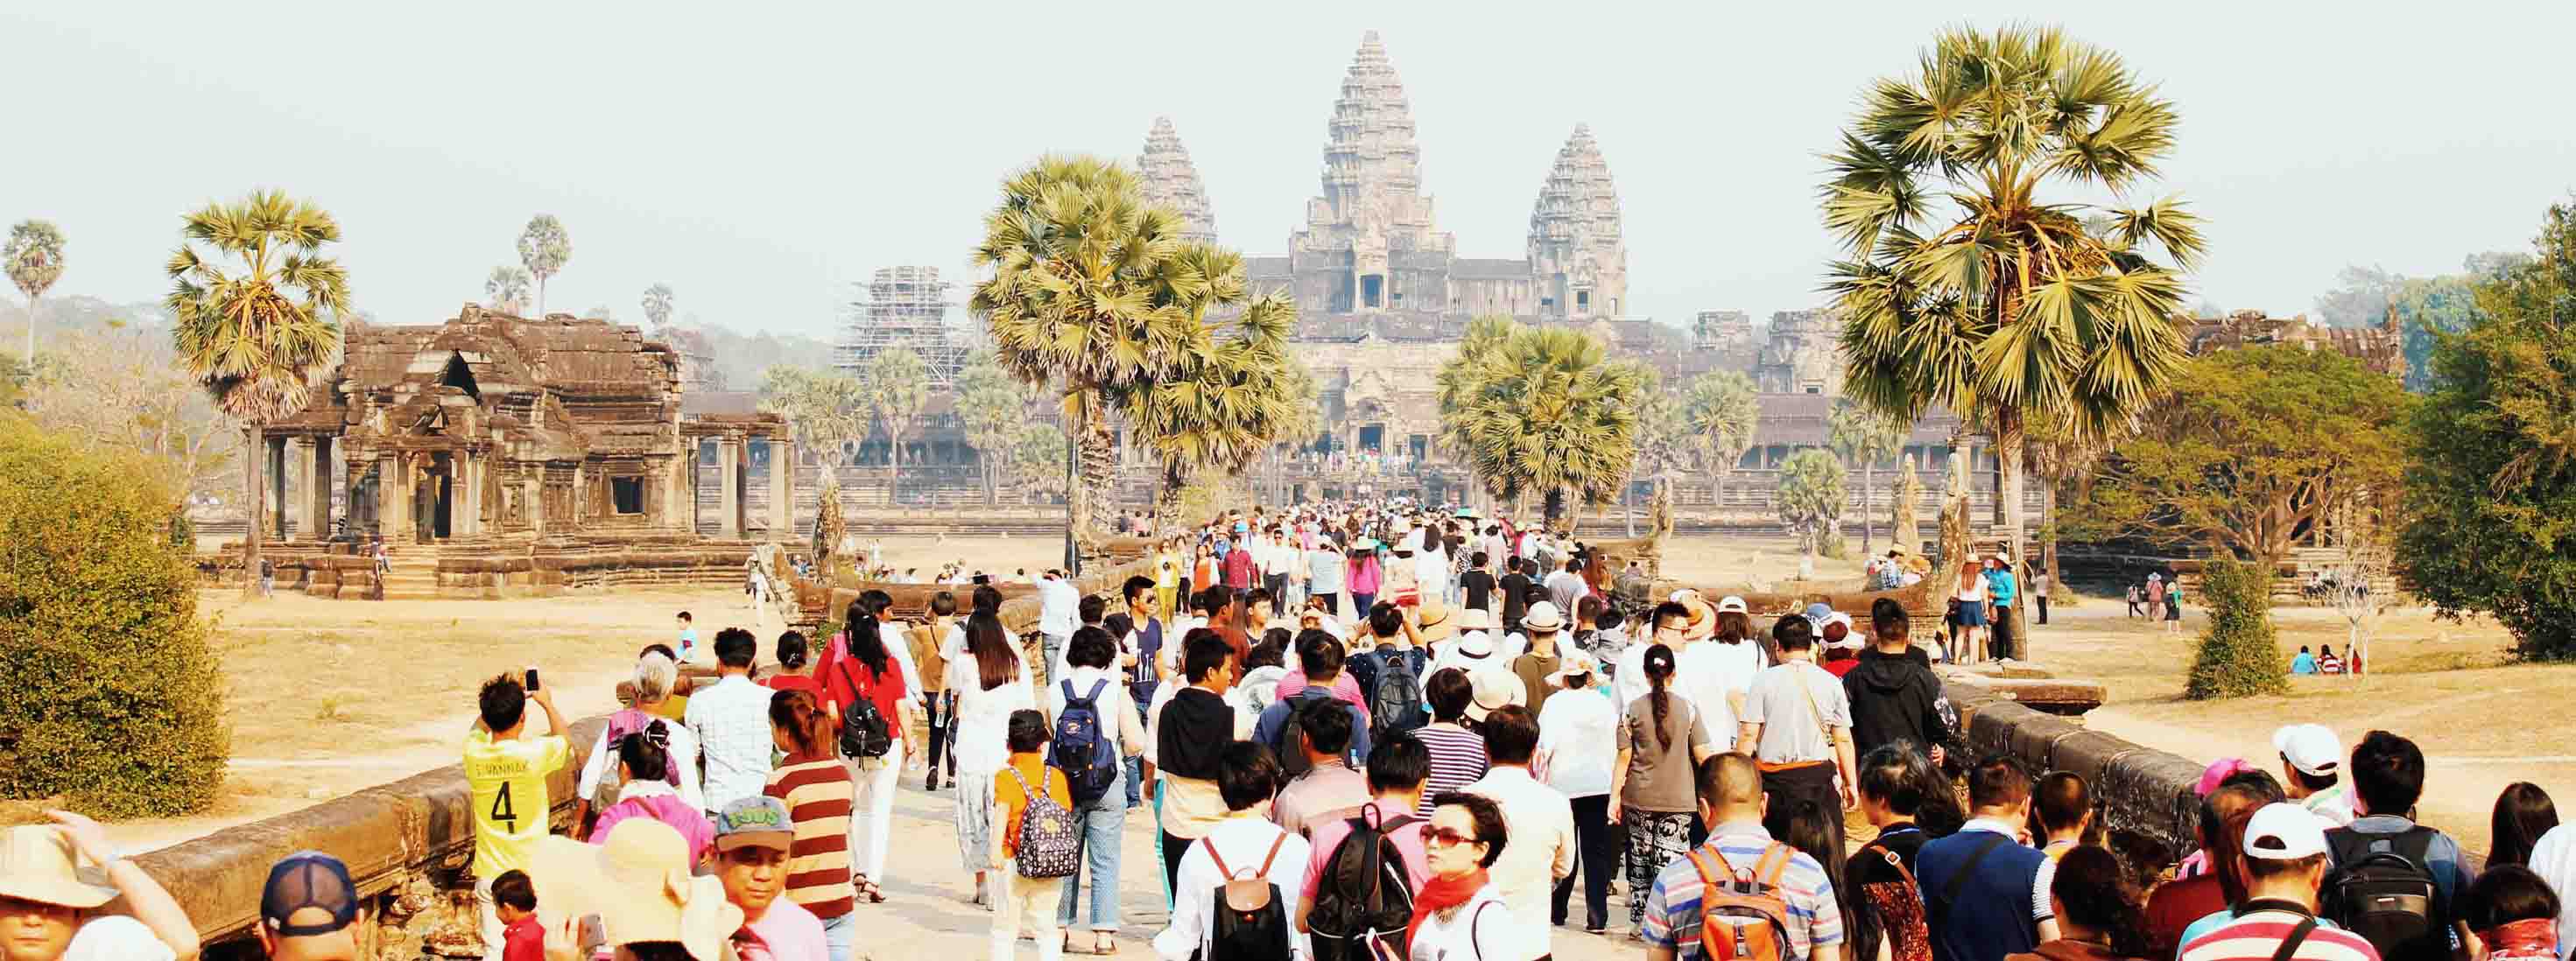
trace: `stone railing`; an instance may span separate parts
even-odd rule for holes
[[[2012,694],[1955,679],[1945,682],[1946,693],[1961,715],[1967,743],[1976,756],[2011,754],[2030,766],[2035,773],[2062,770],[2083,776],[2097,800],[2106,832],[2130,831],[2158,842],[2173,857],[2194,848],[2199,801],[2194,788],[2205,764],[2130,741],[2018,703]]]

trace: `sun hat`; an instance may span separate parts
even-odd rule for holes
[[[1866,642],[1855,629],[1853,618],[1847,613],[1837,611],[1829,614],[1818,627],[1819,639],[1823,636],[1825,628],[1837,624],[1843,626],[1847,632],[1841,640],[1826,642],[1827,647],[1837,649],[1858,649],[1866,646]]]
[[[1685,641],[1694,641],[1713,637],[1716,629],[1716,615],[1723,607],[1713,609],[1703,600],[1695,597],[1683,603],[1689,614],[1683,628]]]
[[[1803,613],[1807,620],[1821,628],[1823,622],[1832,611],[1832,606],[1824,602],[1812,602],[1804,608]]]
[[[1454,618],[1454,625],[1459,632],[1490,630],[1497,626],[1491,612],[1480,608],[1466,607],[1459,610]]]
[[[1470,720],[1481,722],[1493,711],[1509,705],[1524,705],[1527,695],[1525,687],[1511,674],[1498,670],[1468,671],[1473,697],[1464,712]]]
[[[2239,772],[2257,770],[2242,759],[2230,757],[2217,760],[2206,767],[2195,785],[2196,794],[2201,797],[2206,797],[2215,791],[2227,777]]]
[[[345,864],[333,855],[307,849],[290,855],[272,867],[263,886],[260,913],[262,925],[276,937],[308,937],[332,934],[349,926],[357,919],[357,894]],[[292,920],[297,911],[317,908],[329,913],[328,923],[295,924]]]
[[[1573,649],[1564,652],[1558,670],[1544,677],[1547,683],[1560,688],[1567,688],[1567,678],[1591,675],[1597,671],[1597,663],[1591,654],[1580,649]]]
[[[0,838],[0,896],[73,909],[94,909],[119,896],[118,889],[106,883],[103,871],[79,868],[76,851],[68,837],[52,825],[28,825],[9,828]]]
[[[1729,595],[1721,598],[1716,607],[1716,611],[1720,613],[1750,613],[1746,602],[1741,596]]]
[[[1553,631],[1561,629],[1564,623],[1562,613],[1553,602],[1542,601],[1530,606],[1525,613],[1521,623],[1525,629],[1537,631]]]
[[[2274,802],[2257,809],[2247,824],[2241,850],[2246,857],[2270,860],[2294,860],[2323,854],[2328,851],[2323,818],[2299,805],[2285,802]]]
[[[1453,647],[1459,656],[1474,660],[1481,660],[1489,658],[1495,653],[1494,641],[1489,632],[1482,630],[1476,630],[1460,635]]]
[[[542,904],[568,918],[600,914],[602,925],[620,943],[671,941],[681,943],[695,959],[716,959],[725,940],[743,925],[743,910],[727,902],[720,878],[692,875],[687,841],[673,828],[651,818],[620,820],[597,846],[554,834],[541,839],[527,869]]]
[[[1434,597],[1423,597],[1417,605],[1418,618],[1417,629],[1421,642],[1426,644],[1447,639],[1457,635],[1460,626],[1453,621],[1452,613],[1445,603]]]
[[[2339,772],[2344,753],[2339,739],[2330,728],[2317,724],[2310,723],[2283,726],[2274,732],[2273,743],[2277,751],[2299,771],[2312,776],[2329,776]]]

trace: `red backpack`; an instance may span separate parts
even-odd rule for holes
[[[1790,961],[1789,908],[1779,884],[1795,853],[1793,848],[1775,842],[1768,844],[1752,870],[1736,870],[1714,846],[1692,850],[1687,856],[1703,882],[1700,940],[1705,961]]]

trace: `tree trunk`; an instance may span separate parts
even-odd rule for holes
[[[247,522],[243,544],[244,580],[243,597],[257,597],[259,586],[258,572],[261,561],[260,550],[264,526],[265,502],[263,487],[266,464],[263,433],[259,425],[251,424],[244,427],[246,451],[244,471],[247,488],[246,509]]]
[[[538,307],[537,316],[539,320],[545,316],[544,306],[545,302],[546,276],[541,274],[537,276],[539,298],[537,303]]]
[[[2052,481],[2043,487],[2044,511],[2048,533],[2045,550],[2046,582],[2052,591],[2063,597],[2073,596],[2063,591],[2060,573],[2058,526],[2056,522],[2057,502],[2056,484]]]
[[[1864,456],[1862,460],[1862,471],[1864,478],[1862,493],[1862,503],[1860,513],[1863,538],[1863,546],[1862,557],[1865,563],[1868,558],[1875,556],[1872,535],[1872,525],[1874,501],[1874,463]]]
[[[1574,523],[1567,516],[1567,499],[1564,491],[1560,488],[1552,488],[1547,492],[1543,503],[1544,523],[1548,530],[1555,533],[1569,533]],[[1560,518],[1565,518],[1563,529],[1559,528]]]
[[[890,461],[888,483],[888,493],[890,505],[900,506],[899,489],[899,474],[902,461],[901,436],[899,432],[889,431],[889,445]]]
[[[1066,525],[1064,543],[1064,563],[1070,575],[1080,575],[1080,544],[1090,520],[1090,492],[1082,477],[1083,434],[1087,431],[1092,413],[1086,402],[1077,416],[1067,419],[1066,496]]]
[[[1819,529],[1821,525],[1821,521],[1812,521],[1805,525],[1801,538],[1801,551],[1799,571],[1799,580],[1810,581],[1814,579],[1817,544],[1820,539]]]
[[[2022,499],[2026,435],[2018,411],[2007,408],[1998,413],[1995,451],[1999,476],[1997,496],[2004,524],[2004,544],[2013,567],[2023,567],[2026,556],[2024,535],[2025,521]],[[2000,655],[2028,661],[2024,611],[2030,604],[2022,601],[2007,610],[2014,649]]]
[[[1633,483],[1623,483],[1621,491],[1621,505],[1625,527],[1625,537],[1632,538],[1636,537],[1635,524],[1635,513],[1633,507]]]
[[[31,293],[28,297],[27,318],[28,331],[25,358],[28,376],[33,377],[33,354],[35,349],[38,299],[36,295]]]

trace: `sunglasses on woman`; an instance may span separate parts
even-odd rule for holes
[[[1459,832],[1452,828],[1439,827],[1426,823],[1421,826],[1421,832],[1427,845],[1444,847],[1480,842],[1479,838]]]

